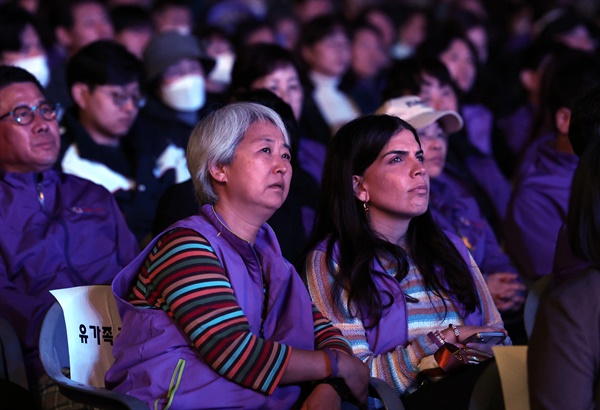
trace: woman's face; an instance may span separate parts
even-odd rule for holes
[[[407,221],[426,212],[428,206],[429,192],[429,177],[423,163],[424,157],[423,152],[412,133],[406,129],[395,134],[389,141],[372,164],[367,168],[362,177],[354,176],[355,191],[357,198],[363,202],[368,202],[370,220],[376,231],[380,231],[376,227],[396,225],[398,221]]]
[[[447,110],[458,111],[458,100],[453,88],[449,84],[441,85],[439,80],[435,77],[423,73],[422,76],[423,81],[420,88],[419,97],[428,105],[437,110]]]
[[[218,190],[219,202],[226,201],[230,206],[234,206],[241,212],[245,212],[254,215],[265,215],[265,221],[282,205],[288,195],[292,173],[290,148],[280,130],[274,125],[268,122],[257,122],[251,125],[235,150],[232,163],[222,166],[222,174],[212,176],[222,188]]]
[[[442,174],[445,164],[447,152],[447,134],[443,131],[437,121],[417,131],[421,144],[425,160],[424,165],[430,178],[437,178]]]
[[[335,77],[340,76],[345,73],[349,67],[351,60],[351,52],[350,41],[344,32],[338,30],[310,46],[303,47],[303,55],[311,70],[324,75]]]
[[[296,69],[291,65],[287,65],[278,68],[269,74],[254,81],[251,85],[251,89],[268,89],[292,107],[291,108],[297,121],[300,117],[303,100],[303,90]]]
[[[377,75],[384,67],[387,62],[386,56],[381,38],[374,31],[367,29],[361,29],[355,33],[351,48],[352,60],[352,67],[354,72],[361,78],[371,78]]]
[[[476,73],[475,60],[466,42],[460,39],[455,39],[445,51],[440,55],[440,59],[446,66],[452,78],[461,91],[468,92],[474,84]]]

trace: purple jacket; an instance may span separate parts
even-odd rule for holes
[[[406,346],[408,342],[408,320],[405,295],[398,281],[387,273],[380,264],[374,261],[371,267],[374,273],[373,279],[381,295],[390,294],[394,299],[394,304],[383,311],[382,317],[376,326],[368,328],[369,323],[365,322],[366,337],[370,350],[376,355],[384,354],[393,350],[398,346]],[[457,300],[450,296],[453,304],[457,307],[465,325],[484,326],[481,308],[467,315]],[[461,239],[449,233],[448,236],[469,267],[470,264],[469,254]],[[316,246],[314,249],[327,252],[327,239]],[[333,252],[334,261],[339,261],[339,251],[336,243]]]
[[[463,239],[475,261],[483,274],[488,274],[500,272],[516,272],[507,255],[503,253],[493,231],[485,218],[481,213],[478,205],[467,189],[461,182],[444,172],[440,177],[431,180],[430,201],[430,209],[436,222],[442,229],[454,233]]]
[[[517,183],[510,204],[505,224],[506,248],[508,253],[512,256],[520,271],[525,277],[534,280],[551,272],[558,233],[560,228],[566,220],[572,178],[578,161],[577,157],[572,154],[558,152],[555,147],[555,139],[547,139],[538,145],[535,153],[528,161],[528,166],[523,169],[523,173]]]
[[[520,156],[523,151],[528,144],[530,139],[530,134],[532,127],[535,111],[534,107],[528,103],[520,106],[512,113],[506,117],[498,121],[498,125],[508,146],[516,156]]]
[[[466,166],[476,183],[489,198],[495,209],[496,214],[502,219],[506,216],[506,212],[512,189],[510,184],[498,166],[492,152],[492,133],[493,117],[490,111],[482,105],[465,105],[461,111],[464,121],[468,140],[477,152],[467,156],[465,160]]]
[[[43,372],[38,356],[37,348],[40,328],[44,315],[55,300],[48,290],[92,284],[109,284],[120,270],[136,256],[139,250],[136,240],[128,228],[112,195],[102,187],[80,178],[52,170],[41,173],[11,173],[0,171],[0,314],[10,322],[19,334],[31,375],[36,382]]]
[[[186,362],[178,381],[179,385],[172,399],[172,409],[237,409],[246,408],[279,409],[290,408],[299,397],[300,389],[294,385],[279,387],[269,396],[236,384],[220,376],[207,365],[184,333],[163,310],[136,308],[127,301],[142,266],[158,239],[159,234],[131,264],[118,274],[112,285],[123,324],[113,348],[115,362],[106,375],[106,387],[138,397],[153,406],[156,401],[161,409],[167,404],[170,382],[181,362]],[[314,350],[314,327],[311,302],[304,284],[295,270],[282,256],[274,233],[266,224],[260,229],[254,245],[240,238],[228,229],[210,205],[203,205],[199,214],[178,222],[170,227],[188,227],[205,236],[218,256],[229,278],[238,302],[249,322],[252,333],[259,335],[263,305],[263,275],[268,284],[268,311],[264,323],[264,338],[305,350]]]

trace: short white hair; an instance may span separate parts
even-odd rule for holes
[[[282,133],[286,144],[290,145],[290,139],[283,122],[279,115],[273,110],[260,104],[248,102],[235,102],[227,105],[209,114],[197,124],[192,132],[188,143],[186,156],[188,166],[194,186],[197,200],[201,204],[215,204],[219,199],[213,188],[210,167],[214,165],[228,165],[233,161],[235,150],[252,124],[259,122],[268,122],[276,126]]]

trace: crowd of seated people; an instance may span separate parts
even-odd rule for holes
[[[584,154],[594,137],[600,79],[600,6],[587,1],[457,2],[371,0],[203,1],[179,0],[0,0],[0,314],[16,329],[26,360],[29,384],[36,406],[47,409],[74,406],[44,373],[36,351],[41,323],[53,300],[49,289],[111,283],[122,313],[131,315],[115,345],[116,363],[107,376],[107,387],[142,398],[153,407],[194,408],[193,383],[172,397],[168,386],[178,361],[163,361],[150,390],[140,378],[161,354],[132,362],[131,349],[144,349],[153,332],[131,317],[155,317],[177,337],[151,347],[168,351],[186,344],[187,371],[231,396],[231,406],[277,408],[339,406],[343,400],[365,403],[368,375],[384,379],[398,392],[407,408],[439,405],[429,397],[456,390],[455,405],[463,406],[483,365],[458,382],[452,375],[433,383],[422,375],[443,370],[436,355],[448,344],[459,344],[472,334],[489,330],[504,334],[503,344],[528,344],[522,320],[527,291],[543,276],[560,275],[561,280],[588,267],[584,280],[594,280],[596,257],[574,240],[583,228],[571,206],[583,206],[582,181],[592,181],[593,154]],[[569,302],[557,286],[544,309],[546,320],[534,337],[537,344],[549,334],[552,308]],[[479,362],[494,356],[488,346],[469,343],[465,351]],[[536,405],[545,408],[541,380],[530,380]],[[249,356],[258,373],[253,376],[241,365]],[[389,320],[401,320],[402,325],[389,332]],[[227,302],[215,307],[214,294]],[[540,358],[532,358],[529,365],[540,367]]]

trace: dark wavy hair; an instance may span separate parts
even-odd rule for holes
[[[393,305],[394,300],[391,294],[384,295],[378,290],[372,277],[372,263],[384,255],[396,260],[397,268],[396,280],[400,281],[407,275],[409,267],[408,256],[412,259],[422,275],[427,289],[441,297],[442,292],[455,295],[462,304],[466,313],[476,311],[478,304],[478,295],[468,266],[450,240],[434,222],[429,209],[424,214],[412,219],[407,230],[407,245],[410,255],[401,247],[385,240],[371,228],[361,203],[354,195],[352,175],[363,175],[368,167],[373,163],[391,138],[401,130],[409,130],[420,145],[416,130],[400,118],[386,115],[369,115],[349,122],[338,131],[332,140],[327,155],[323,176],[322,194],[312,235],[309,241],[310,249],[327,237],[327,266],[334,276],[331,298],[338,304],[342,289],[348,292],[348,308],[352,305],[360,306],[360,312],[351,312],[356,315],[363,314],[369,327],[376,326],[381,318],[383,310]],[[339,251],[339,270],[335,272],[332,259],[334,246],[337,242]]]

